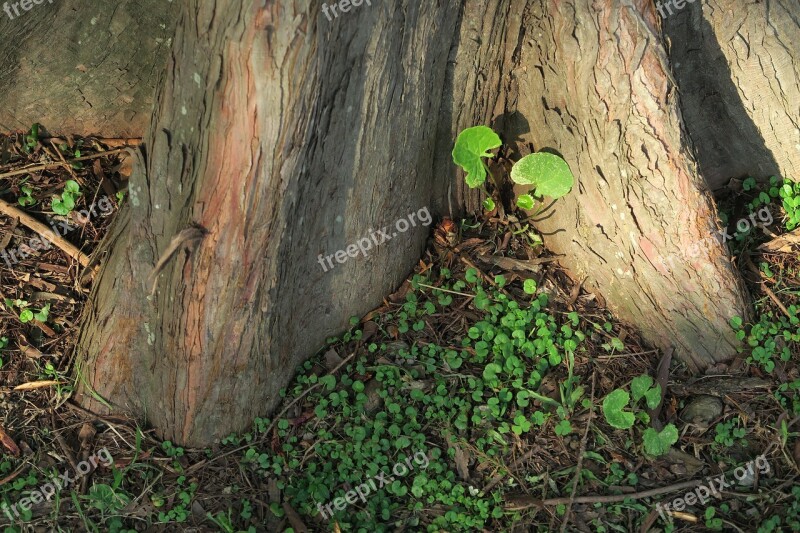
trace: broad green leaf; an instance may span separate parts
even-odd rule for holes
[[[466,182],[469,187],[474,188],[482,185],[486,178],[486,171],[482,157],[491,158],[495,156],[488,150],[500,147],[502,143],[499,137],[492,129],[485,126],[476,126],[462,131],[457,138],[452,154],[454,163],[466,170]]]
[[[536,196],[546,196],[556,199],[565,195],[572,189],[574,178],[566,162],[559,156],[545,152],[540,152],[525,156],[512,166],[511,177],[515,183],[526,185],[533,185]]]
[[[54,200],[51,205],[52,210],[57,214],[64,216],[66,216],[70,211],[61,200]]]
[[[620,389],[615,389],[603,400],[602,409],[606,419],[611,426],[620,429],[627,429],[633,426],[635,419],[633,412],[622,410],[629,404],[630,396],[627,391]]]
[[[76,181],[72,180],[67,180],[65,184],[64,191],[67,192],[74,194],[78,194],[80,193],[80,189],[79,185]]]
[[[534,200],[532,196],[528,194],[524,194],[519,196],[517,200],[517,206],[524,210],[529,210],[533,208],[534,204]]]
[[[486,211],[491,211],[495,209],[495,203],[494,201],[491,197],[484,199],[483,206]]]
[[[498,373],[502,372],[502,367],[495,363],[489,363],[485,368],[483,374],[483,379],[489,382],[493,382],[497,377]]]
[[[678,431],[674,424],[667,424],[660,433],[653,428],[649,428],[644,432],[643,437],[644,448],[646,453],[653,456],[660,456],[666,454],[670,448],[678,439]]]
[[[22,323],[26,323],[31,321],[34,317],[34,315],[32,311],[28,309],[25,309],[20,312],[20,320]]]
[[[661,391],[660,385],[656,384],[654,387],[645,392],[645,398],[648,409],[654,409],[658,406],[661,401],[662,396]]]
[[[634,402],[636,402],[643,397],[648,390],[653,385],[654,381],[652,377],[646,374],[644,374],[633,379],[631,383],[631,390]]]
[[[49,314],[50,306],[49,302],[38,312],[34,314],[34,318],[39,321],[43,323],[47,321]]]

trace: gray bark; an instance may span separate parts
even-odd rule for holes
[[[149,124],[157,78],[162,71],[174,32],[178,3],[161,0],[95,0],[88,2],[58,0],[51,2],[45,1],[26,12],[18,5],[18,17],[9,2],[12,19],[0,9],[0,100],[0,131],[26,130],[39,121],[52,134],[100,135],[107,137],[141,137]]]
[[[547,248],[562,256],[560,263],[591,290],[603,296],[614,314],[641,330],[648,341],[661,348],[675,347],[677,356],[695,370],[735,356],[737,341],[728,321],[733,316],[745,316],[747,308],[740,281],[722,244],[717,239],[716,213],[712,199],[684,143],[676,88],[672,83],[652,3],[604,1],[601,8],[590,0],[551,0],[542,5],[533,2],[525,12],[526,39],[520,41],[519,60],[512,73],[518,112],[529,122],[529,139],[536,150],[553,149],[566,159],[577,179],[574,191],[545,213],[537,227],[544,232]]]
[[[712,188],[717,189],[727,185],[730,179],[750,176],[761,178],[778,175],[795,180],[800,179],[800,0],[703,0],[687,6],[664,18],[664,31],[670,43],[670,57],[680,88],[680,99],[684,118],[696,151],[701,170]]]

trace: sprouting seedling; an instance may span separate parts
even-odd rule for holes
[[[26,135],[24,139],[25,143],[24,146],[25,150],[29,153],[35,148],[39,141],[39,123],[34,123],[31,128],[30,132]]]
[[[52,201],[51,208],[57,214],[64,216],[68,215],[75,207],[75,199],[81,195],[78,183],[73,180],[67,180],[62,195],[58,196]]]
[[[20,322],[25,323],[29,322],[35,319],[36,320],[43,323],[47,321],[49,315],[50,305],[49,303],[36,312],[29,308],[29,304],[27,300],[17,299],[13,300],[6,298],[5,301],[6,306],[10,309],[16,306],[19,310],[19,316]]]
[[[470,188],[482,187],[487,175],[492,176],[484,158],[493,158],[494,154],[490,151],[501,146],[502,142],[498,135],[491,128],[484,126],[476,126],[463,130],[458,136],[452,154],[454,162],[466,171],[465,181]],[[488,210],[494,209],[494,202],[489,195],[483,206]]]
[[[635,412],[627,409],[629,405],[633,408],[639,400],[644,399],[648,409],[655,409],[662,402],[662,393],[660,385],[655,383],[651,376],[644,374],[633,379],[630,387],[634,402],[630,405],[631,395],[627,391],[621,388],[616,389],[607,395],[602,404],[602,410],[607,422],[616,429],[630,429],[637,418],[646,423],[650,422],[649,417],[644,411]],[[670,448],[678,439],[678,432],[676,427],[670,422],[660,432],[650,427],[643,432],[643,446],[646,453],[652,456],[660,456],[666,454]]]
[[[515,163],[511,171],[511,178],[516,184],[533,186],[533,194],[521,194],[517,201],[518,208],[527,209],[532,209],[534,204],[534,197],[541,199],[546,196],[557,199],[569,193],[574,183],[574,178],[566,162],[559,156],[545,152],[538,152],[524,157]]]
[[[532,209],[536,200],[546,196],[557,199],[569,193],[574,183],[574,178],[566,162],[559,156],[545,152],[540,152],[525,156],[513,165],[510,177],[516,184],[533,186],[532,194],[521,194],[517,201],[517,206],[526,210]],[[470,188],[482,187],[488,174],[493,179],[485,159],[495,157],[491,150],[502,146],[499,136],[490,128],[483,125],[464,129],[458,136],[452,153],[454,162],[466,171],[465,181]],[[487,192],[488,197],[483,206],[488,210],[494,209],[495,202]]]
[[[25,207],[34,205],[36,202],[35,198],[32,197],[33,192],[33,188],[27,185],[21,185],[20,189],[23,195],[18,198],[18,202],[21,206]]]

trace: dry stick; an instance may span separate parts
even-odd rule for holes
[[[758,278],[763,280],[759,282],[761,287],[764,291],[769,297],[781,310],[790,320],[792,316],[787,309],[781,302],[773,292],[766,284],[766,282],[762,278],[762,274],[757,268],[752,261],[749,255],[745,255],[747,265],[751,271],[760,277]]]
[[[55,150],[58,157],[63,164],[63,165],[69,172],[72,176],[75,181],[81,183],[83,186],[82,180],[79,179],[71,165],[68,165],[63,155],[54,142],[51,140],[51,144]]]
[[[110,146],[118,146],[137,145],[142,143],[142,138],[91,138],[91,140]],[[67,140],[61,137],[43,137],[39,140],[54,140],[63,142],[67,142]]]
[[[634,493],[617,495],[605,495],[573,497],[560,497],[543,500],[537,500],[531,499],[530,502],[514,509],[519,510],[535,506],[549,506],[567,504],[571,502],[576,503],[614,503],[621,502],[627,499],[640,499],[678,491],[686,489],[691,489],[704,483],[705,479],[683,482],[663,487],[656,488]]]
[[[282,416],[294,405],[301,399],[321,384],[319,381],[307,389],[291,402],[275,416],[272,422],[263,433],[267,436]],[[210,459],[197,463],[186,469],[186,473],[190,473],[210,462],[214,462],[218,460],[248,448],[252,445],[250,444],[239,447]],[[333,375],[359,352],[357,348],[354,352],[341,361],[335,368],[330,371],[327,375]]]
[[[586,449],[588,439],[588,435],[594,412],[594,402],[595,382],[596,372],[593,371],[592,376],[590,401],[591,405],[587,419],[585,428],[581,443],[580,451],[575,473],[573,480],[569,503],[567,505],[561,527],[561,533],[564,533],[569,520],[571,509],[577,489],[578,481],[581,475],[582,465]]]
[[[9,177],[28,173],[40,170],[45,170],[60,167],[69,166],[69,163],[93,159],[127,151],[127,148],[116,149],[72,159],[66,162],[57,162],[46,164],[32,166],[0,174],[0,178]]]
[[[83,253],[53,230],[17,208],[1,199],[0,200],[0,213],[14,218],[18,218],[20,222],[35,232],[44,237],[68,255],[79,262],[84,267],[88,266],[90,260],[88,256]]]

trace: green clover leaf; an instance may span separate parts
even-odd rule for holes
[[[660,456],[666,454],[670,448],[678,439],[678,431],[674,424],[667,424],[660,433],[652,428],[646,429],[643,435],[644,448],[646,453],[653,456]]]
[[[633,426],[635,419],[633,412],[622,410],[629,404],[630,396],[627,391],[620,389],[615,389],[603,400],[602,409],[606,419],[611,426],[620,429],[628,429]]]

